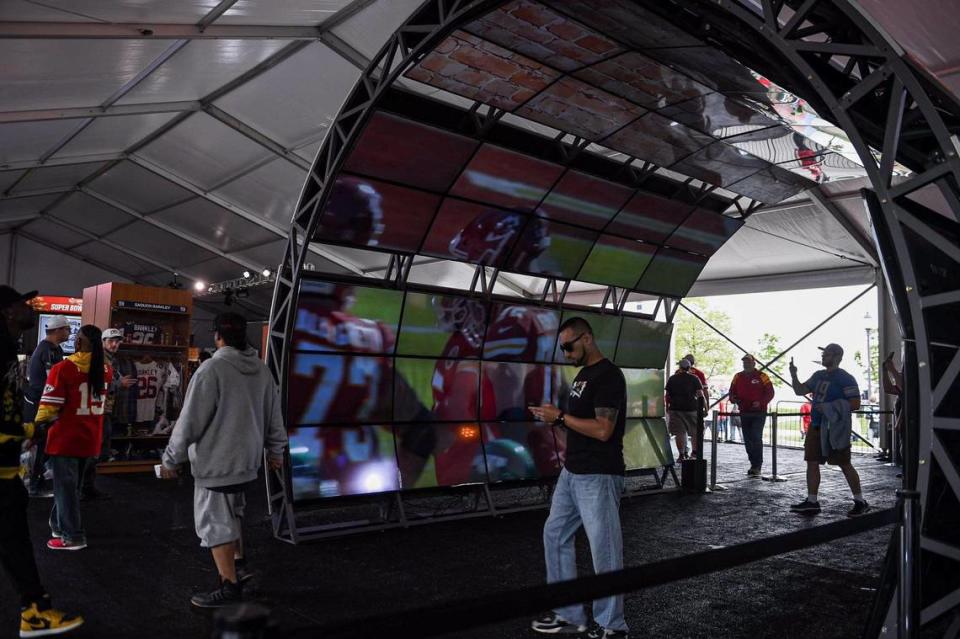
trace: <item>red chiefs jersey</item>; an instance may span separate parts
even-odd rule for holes
[[[294,351],[313,351],[322,350],[327,352],[295,352],[292,356],[290,381],[289,414],[291,425],[328,423],[349,424],[389,420],[390,397],[392,393],[392,359],[381,354],[393,351],[395,339],[393,331],[379,322],[356,317],[346,312],[318,305],[299,308],[294,333]]]
[[[88,373],[82,371],[74,360],[75,356],[71,356],[53,366],[47,377],[46,384],[40,402],[42,412],[43,405],[59,407],[57,417],[47,434],[46,453],[51,455],[88,458],[97,456],[101,450],[104,403],[106,397],[106,385],[112,377],[112,370],[109,365],[104,365],[104,386],[98,397],[91,392]]]

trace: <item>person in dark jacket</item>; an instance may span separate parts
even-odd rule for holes
[[[690,440],[692,452],[695,457],[700,453],[697,449],[698,408],[704,397],[703,392],[703,387],[698,377],[691,371],[692,365],[688,359],[684,358],[678,362],[678,370],[668,380],[665,387],[665,401],[668,414],[668,431],[674,436],[678,450],[678,457],[681,461],[688,458],[688,436]]]
[[[70,325],[64,317],[56,316],[47,323],[45,338],[38,344],[31,357],[28,369],[28,386],[25,391],[24,422],[34,422],[48,374],[54,365],[63,360],[64,353],[60,345],[68,341],[71,334]],[[43,477],[47,463],[47,456],[45,452],[46,438],[46,428],[39,428],[35,437],[37,442],[36,455],[30,472],[29,493],[31,497],[52,497],[53,493],[49,485]]]
[[[18,372],[17,341],[23,331],[33,326],[35,320],[33,310],[26,302],[36,296],[36,291],[22,294],[7,286],[0,286],[0,564],[11,577],[20,596],[20,637],[36,637],[67,632],[83,624],[83,617],[68,614],[52,608],[51,601],[40,580],[30,539],[27,517],[27,492],[19,476],[20,454],[23,445],[32,435],[32,424],[23,421],[23,390]]]

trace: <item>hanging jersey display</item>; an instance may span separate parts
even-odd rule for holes
[[[155,360],[135,361],[138,388],[136,407],[136,422],[152,422],[156,417],[157,397],[160,389],[161,377],[161,364]]]

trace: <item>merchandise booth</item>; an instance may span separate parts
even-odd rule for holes
[[[75,350],[75,344],[76,336],[82,323],[81,318],[83,306],[83,300],[79,298],[60,296],[53,296],[39,295],[29,302],[37,314],[37,333],[35,341],[28,339],[31,346],[37,345],[45,338],[47,325],[55,316],[62,316],[70,323],[71,335],[68,341],[60,345],[65,354],[72,354]]]
[[[123,332],[123,339],[115,361],[121,375],[137,378],[137,384],[118,392],[111,412],[113,456],[111,460],[100,464],[97,470],[107,473],[152,471],[166,445],[180,411],[190,372],[188,367],[191,339],[192,296],[189,291],[121,283],[105,283],[84,289],[82,323],[95,325],[101,328],[117,328]]]

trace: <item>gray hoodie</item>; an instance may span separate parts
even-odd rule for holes
[[[287,443],[287,437],[282,418],[278,391],[271,374],[252,347],[242,351],[229,347],[222,347],[206,362],[202,363],[190,381],[183,407],[163,456],[164,467],[172,468],[189,460],[196,485],[209,488],[242,484],[255,479],[262,461],[262,451],[266,448],[272,455],[281,456]]]

